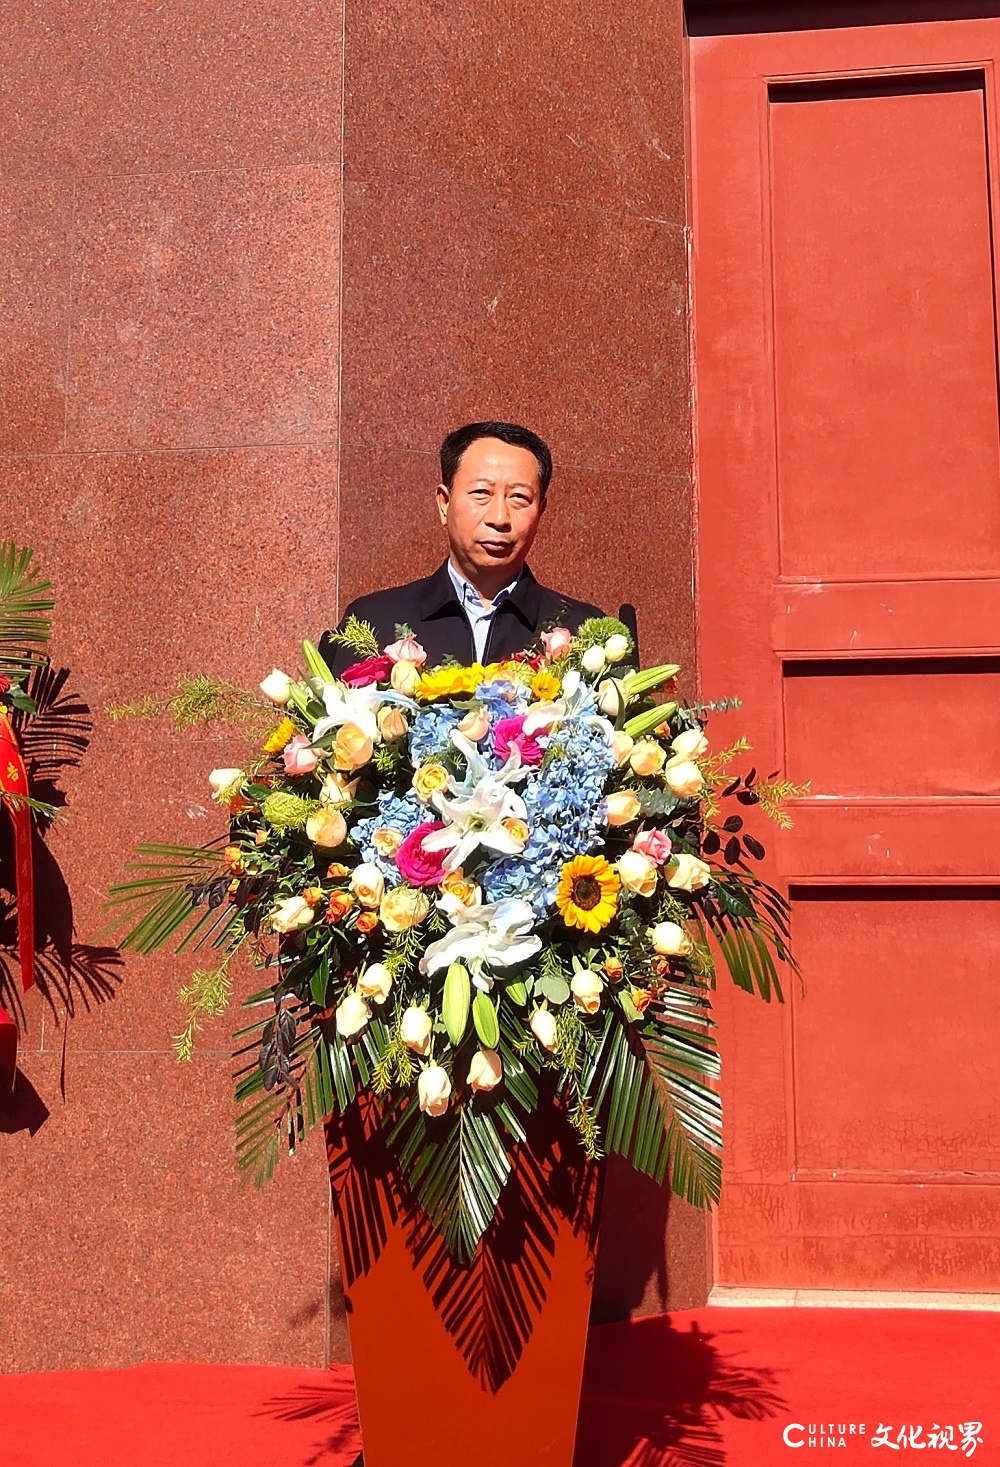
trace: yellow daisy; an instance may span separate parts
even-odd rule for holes
[[[578,856],[564,864],[556,896],[556,904],[566,925],[595,933],[606,927],[615,915],[617,894],[620,886],[619,878],[603,856]]]

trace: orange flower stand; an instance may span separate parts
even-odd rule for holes
[[[520,1460],[536,1467],[572,1467],[594,1268],[599,1168],[585,1161],[575,1134],[555,1108],[534,1117],[535,1131],[516,1151],[514,1169],[501,1200],[501,1211],[469,1266],[457,1266],[408,1198],[394,1162],[367,1114],[356,1105],[327,1123],[328,1155],[358,1400],[365,1467],[456,1467],[468,1461],[479,1467],[509,1467]]]

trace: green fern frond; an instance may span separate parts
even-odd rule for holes
[[[183,1031],[172,1039],[178,1062],[192,1062],[195,1037],[204,1020],[220,1017],[228,1005],[232,990],[232,982],[228,971],[235,950],[228,954],[216,968],[207,970],[201,969],[193,973],[188,983],[180,989],[178,998],[188,1014]]]
[[[362,659],[378,656],[381,650],[371,625],[352,614],[347,618],[343,628],[330,634],[328,640],[336,646],[342,646]]]
[[[33,551],[29,548],[16,546],[13,541],[0,542],[0,664],[14,681],[21,681],[41,660],[32,650],[48,641],[52,629],[48,614],[56,604],[50,594],[51,583],[40,577],[33,562]]]

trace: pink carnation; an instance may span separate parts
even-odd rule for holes
[[[388,681],[391,673],[392,659],[387,655],[376,657],[370,657],[346,669],[340,676],[340,680],[351,687],[364,687],[380,681]]]
[[[663,831],[657,829],[641,830],[635,837],[632,848],[656,864],[662,864],[670,854],[672,849],[672,843],[670,837]]]
[[[304,734],[295,734],[285,746],[282,755],[286,772],[293,775],[303,775],[312,772],[319,762],[321,751],[316,750]]]
[[[450,852],[446,849],[439,852],[429,852],[424,849],[423,842],[431,834],[444,828],[444,822],[425,822],[417,827],[401,844],[395,854],[396,864],[401,874],[408,883],[414,886],[433,886],[439,884],[444,875],[444,862]]]
[[[499,719],[494,729],[493,742],[494,751],[500,759],[506,760],[514,746],[519,750],[522,763],[529,766],[537,766],[542,763],[545,751],[532,735],[525,734],[523,730],[525,716]]]

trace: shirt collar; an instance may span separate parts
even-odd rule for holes
[[[479,593],[473,585],[462,576],[449,557],[447,564],[448,574],[460,602],[482,615],[489,615],[498,604],[512,593],[523,575],[523,569],[505,586],[498,591],[494,597],[490,608],[485,607]]]

